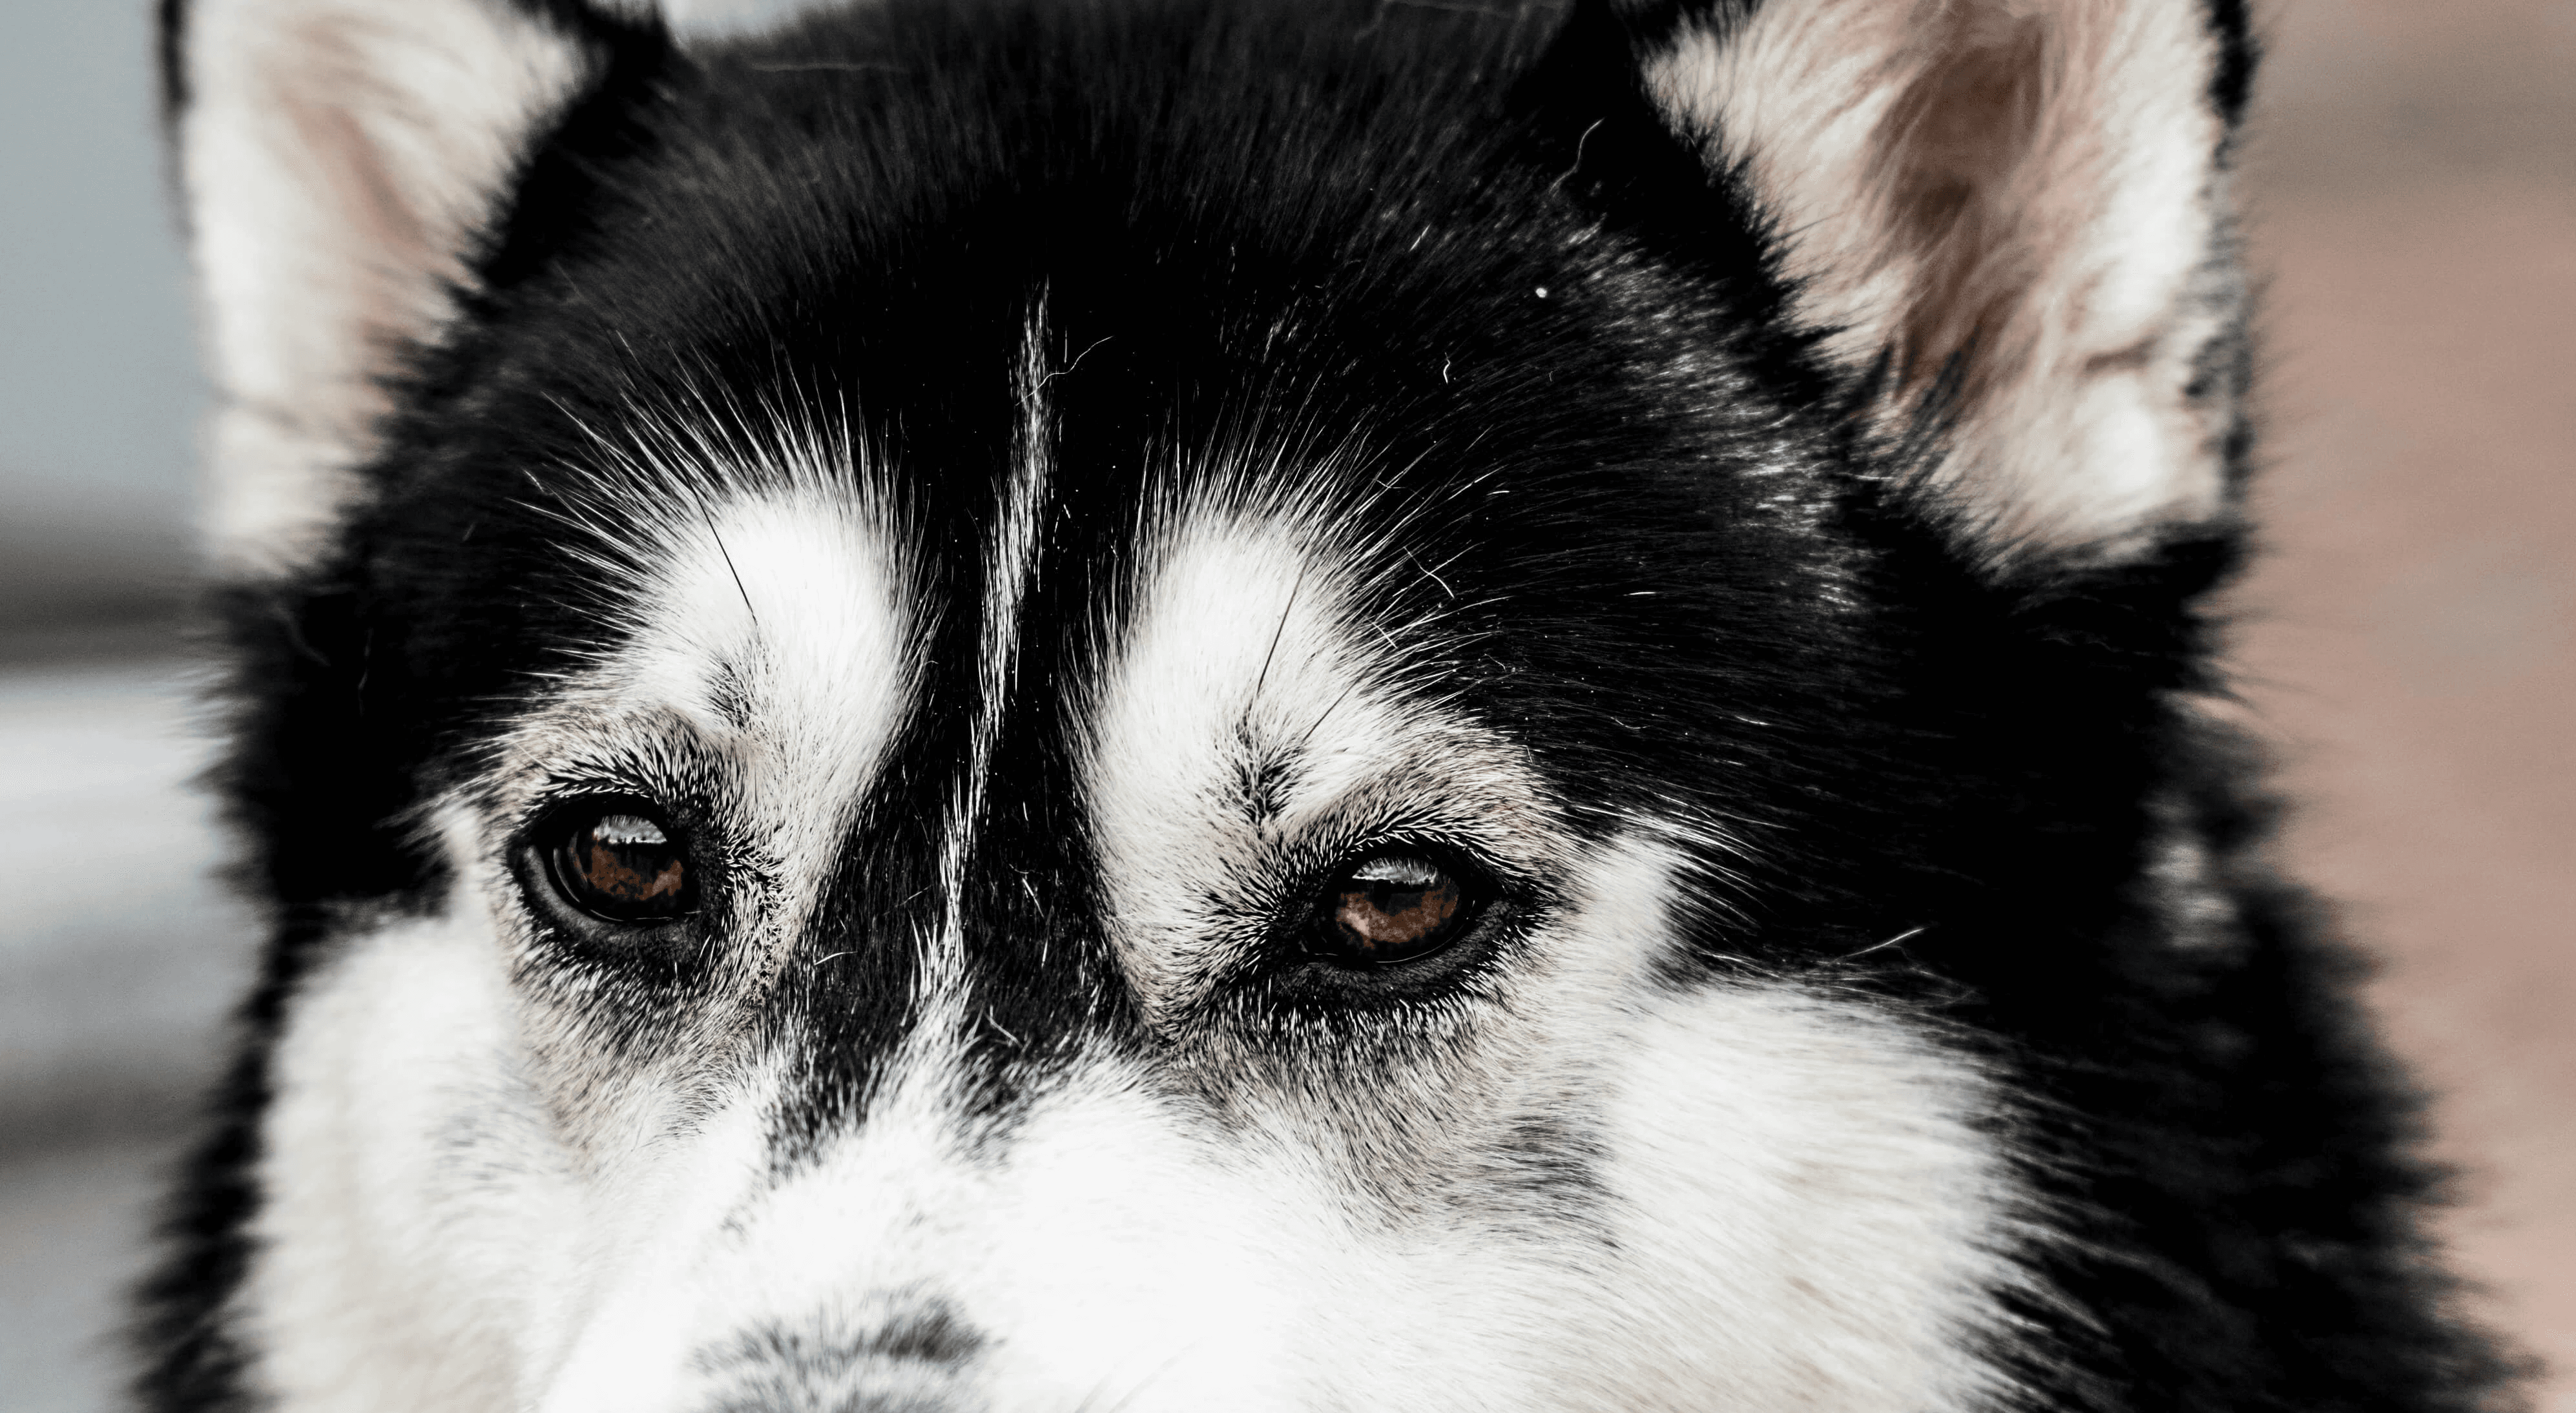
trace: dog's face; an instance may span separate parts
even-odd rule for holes
[[[860,8],[759,42],[675,52],[647,26],[494,0],[209,0],[183,26],[183,135],[226,411],[217,525],[262,665],[236,781],[288,920],[274,968],[244,1269],[219,1315],[253,1386],[298,1409],[1937,1408],[2001,1397],[2048,1361],[2044,1113],[1983,1006],[2092,977],[2079,937],[2133,906],[2155,820],[2142,737],[2192,668],[2156,556],[2218,513],[2234,391],[2216,181],[2224,43],[2189,5],[1792,3],[1695,13]]]

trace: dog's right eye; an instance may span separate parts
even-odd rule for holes
[[[1477,910],[1477,899],[1466,881],[1433,859],[1409,852],[1387,852],[1368,857],[1338,870],[1321,894],[1307,940],[1307,951],[1345,966],[1383,967],[1428,957],[1465,933]]]
[[[606,921],[636,925],[673,921],[696,910],[696,879],[687,848],[663,818],[649,807],[633,801],[609,801],[564,812],[550,831],[552,838],[540,842],[551,882],[564,901],[583,912]]]

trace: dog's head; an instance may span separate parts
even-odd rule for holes
[[[2195,880],[2155,780],[2173,693],[2198,681],[2191,597],[2223,559],[2239,375],[2222,184],[2242,36],[2182,0],[1771,0],[1758,6],[867,4],[754,38],[676,47],[656,23],[537,0],[196,0],[172,26],[172,96],[219,380],[214,531],[249,669],[234,792],[282,923],[245,1090],[237,1273],[167,1378],[234,1377],[299,1409],[1940,1408],[1995,1398],[2059,1365],[2087,1322],[2054,1271],[2053,1101],[2029,1077],[2134,1003],[2115,939]]]

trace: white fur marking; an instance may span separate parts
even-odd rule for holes
[[[916,986],[917,1023],[927,1028],[934,1007],[941,1017],[937,1029],[953,1030],[961,1018],[954,1013],[967,945],[963,921],[967,871],[985,814],[992,760],[1016,681],[1022,604],[1036,576],[1042,547],[1041,522],[1048,503],[1053,433],[1045,391],[1044,320],[1034,316],[1024,336],[1023,361],[1015,377],[1020,415],[1012,460],[985,550],[986,595],[982,605],[977,663],[977,699],[969,734],[968,757],[942,833],[939,864],[942,910],[939,935],[929,942]]]

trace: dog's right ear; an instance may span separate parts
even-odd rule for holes
[[[1870,395],[1864,416],[1891,440],[1937,429],[1940,454],[1912,489],[1965,555],[1999,574],[2131,559],[2174,537],[2207,535],[2230,521],[2242,442],[2244,287],[2229,196],[2234,135],[2254,52],[2238,0],[1577,0],[1572,53],[1616,52],[1631,89],[1698,160],[1692,190],[1727,189],[1752,208],[1787,297],[1789,318],[1814,334],[1821,362]]]
[[[526,153],[603,64],[596,18],[569,0],[163,0],[161,45],[165,98],[199,279],[205,345],[220,404],[210,431],[209,547],[221,573],[258,578],[293,570],[312,558],[349,498],[352,468],[366,456],[385,403],[381,382],[408,343],[434,336],[469,280],[478,245],[510,194]]]

